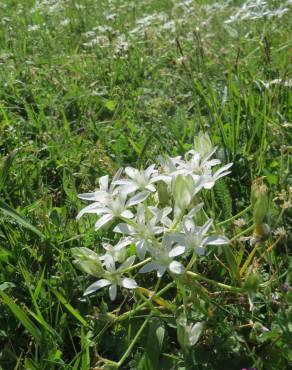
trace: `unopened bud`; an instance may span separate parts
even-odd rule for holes
[[[255,180],[252,185],[251,192],[251,203],[253,207],[253,214],[254,222],[257,224],[262,224],[266,215],[268,211],[269,205],[268,191],[267,187],[263,182],[263,178],[262,178]]]
[[[260,282],[259,276],[258,274],[254,272],[250,272],[246,278],[243,286],[245,290],[249,293],[256,293],[258,290]]]
[[[72,254],[74,259],[73,263],[78,269],[88,274],[98,277],[100,277],[104,271],[100,260],[97,254],[91,250],[85,247],[81,247],[81,248],[76,247],[71,249]]]
[[[167,185],[164,181],[159,181],[158,180],[156,188],[157,187],[159,203],[162,207],[166,206],[169,202],[170,197],[169,194],[168,190]]]
[[[194,141],[194,149],[200,154],[202,158],[204,157],[212,151],[213,147],[212,143],[208,134],[207,133],[199,132],[199,134],[195,136]]]

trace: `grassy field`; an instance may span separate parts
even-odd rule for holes
[[[288,249],[291,245],[292,205],[291,155],[292,149],[291,0],[233,0],[216,2],[204,0],[25,0],[0,0],[0,345],[0,370],[21,369],[42,370],[63,369],[185,369],[232,370],[254,368],[258,370],[285,370],[292,366],[291,260]],[[85,247],[102,254],[102,242],[118,243],[118,235],[109,230],[94,230],[96,215],[85,216],[77,222],[76,215],[87,204],[77,196],[98,188],[100,177],[108,174],[111,178],[120,167],[132,166],[140,169],[156,163],[159,155],[182,156],[192,148],[194,137],[200,132],[207,132],[223,165],[232,162],[231,173],[217,181],[212,190],[201,190],[205,214],[214,219],[217,230],[231,240],[230,245],[212,248],[193,265],[191,272],[200,277],[185,285],[182,280],[175,281],[168,272],[159,280],[154,273],[144,275],[132,272],[140,288],[133,291],[119,290],[116,301],[110,301],[106,288],[88,296],[83,296],[84,290],[95,281],[73,265],[72,248]],[[265,210],[263,223],[271,229],[269,235],[261,236],[255,244],[249,242],[255,227],[255,203],[251,203],[251,187],[260,177],[267,188],[268,204],[257,206]],[[186,326],[179,321],[182,313],[190,328],[197,323],[197,338],[190,347],[184,340]],[[136,246],[130,245],[128,249],[131,255]]]

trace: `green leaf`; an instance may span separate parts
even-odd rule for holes
[[[145,369],[150,370],[155,370],[159,368],[160,359],[160,355],[162,350],[163,343],[165,335],[165,329],[162,325],[160,320],[154,319],[151,323],[149,327],[148,335],[145,352],[145,357],[144,355],[139,364],[139,370]]]
[[[81,327],[81,347],[82,351],[81,366],[81,370],[85,370],[90,369],[90,359],[89,346],[90,342],[88,336],[88,335],[85,334],[84,331],[83,327]]]
[[[89,327],[89,325],[86,321],[80,314],[77,310],[73,308],[73,307],[66,299],[61,293],[54,289],[50,287],[51,291],[52,291],[59,301],[81,324],[87,327]]]
[[[19,150],[15,150],[7,156],[1,160],[0,165],[0,191],[5,186],[9,173],[10,168],[13,162],[15,156],[18,151]]]
[[[15,287],[15,284],[11,282],[5,282],[1,284],[0,285],[0,290],[3,291],[7,289]]]
[[[16,304],[13,301],[4,291],[0,290],[0,296],[5,304],[6,304],[15,316],[28,331],[35,339],[38,342],[42,341],[41,340],[41,335],[40,331],[32,321],[31,321],[22,308],[21,308]]]
[[[30,230],[34,233],[40,237],[44,239],[45,237],[37,228],[30,223],[15,210],[9,206],[3,201],[0,198],[0,211],[5,214],[12,218],[19,224],[25,228]]]
[[[104,105],[105,105],[105,106],[108,110],[112,112],[113,110],[114,112],[117,102],[113,100],[107,100]]]

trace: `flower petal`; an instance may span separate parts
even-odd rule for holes
[[[101,203],[96,202],[94,203],[89,205],[84,208],[80,211],[76,217],[77,222],[84,214],[89,213],[99,215],[101,215],[108,212],[108,208],[103,206]]]
[[[212,219],[208,219],[206,223],[201,227],[200,228],[200,233],[201,235],[205,235],[207,233],[213,222],[213,220]]]
[[[110,254],[106,254],[104,258],[104,262],[107,270],[108,271],[112,272],[116,270],[115,263],[113,256]]]
[[[129,207],[133,206],[134,205],[138,204],[144,201],[149,195],[150,194],[149,191],[142,191],[134,196],[128,200],[127,205]]]
[[[220,245],[229,244],[230,242],[231,241],[227,238],[223,236],[211,236],[207,238],[206,237],[205,244],[208,245]]]
[[[108,193],[104,191],[100,190],[97,191],[89,193],[83,193],[78,195],[78,198],[85,200],[93,201],[104,202],[106,197],[108,196]]]
[[[127,237],[122,239],[115,245],[114,249],[118,251],[131,244],[132,244],[132,238]]]
[[[169,253],[168,255],[172,258],[180,255],[184,253],[186,248],[185,246],[178,245],[172,249]]]
[[[145,188],[151,192],[155,192],[156,190],[155,186],[151,184],[150,184],[145,187]]]
[[[148,263],[142,267],[139,271],[139,273],[147,273],[157,269],[158,268],[157,263],[153,262],[150,262]]]
[[[84,296],[88,295],[102,288],[111,284],[111,282],[109,280],[105,279],[101,279],[97,281],[89,286],[85,291],[83,295]]]
[[[165,272],[167,268],[168,267],[164,266],[158,265],[157,273],[157,277],[159,278],[162,277]]]
[[[137,288],[138,285],[137,284],[135,280],[133,279],[128,278],[124,278],[121,283],[123,287],[129,289],[133,289]]]
[[[109,288],[109,294],[110,298],[112,301],[115,300],[117,293],[117,285],[111,285]]]
[[[128,258],[127,259],[127,260],[123,262],[119,268],[117,269],[120,271],[126,270],[127,269],[131,266],[132,266],[135,260],[136,256],[132,256]]]
[[[132,235],[133,234],[133,230],[131,230],[131,226],[127,225],[129,224],[123,223],[121,223],[117,225],[113,230],[114,232],[128,235]]]
[[[185,268],[184,267],[180,262],[176,261],[172,261],[169,266],[169,269],[172,273],[177,274],[183,274],[185,272]]]
[[[147,249],[147,245],[145,239],[141,240],[136,244],[136,251],[138,256],[140,260],[143,260],[145,256]]]
[[[130,194],[134,192],[138,189],[139,189],[138,185],[132,181],[130,180],[128,180],[128,184],[121,187],[120,189],[121,193],[126,194],[126,195]]]
[[[139,171],[136,169],[132,167],[126,167],[125,170],[126,173],[128,177],[129,177],[134,180],[135,180],[135,178],[139,175]]]
[[[109,176],[107,175],[100,177],[99,181],[100,189],[106,191],[108,190],[109,178]]]
[[[111,221],[112,221],[114,217],[112,217],[114,216],[110,214],[106,214],[100,218],[95,224],[95,230],[99,230],[100,229]]]
[[[157,173],[157,170],[155,170],[155,166],[157,165],[153,164],[151,165],[146,169],[144,173],[146,178],[149,178],[153,173]]]
[[[129,210],[126,210],[122,212],[121,215],[122,217],[130,219],[134,217],[133,213]]]
[[[233,164],[234,163],[230,163],[226,165],[225,165],[216,171],[213,176],[217,179],[219,178],[219,175],[228,170]],[[230,173],[230,171],[227,172]]]

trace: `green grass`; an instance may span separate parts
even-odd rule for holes
[[[184,2],[160,0],[135,1],[119,0],[47,1],[39,2],[2,0],[0,4],[0,276],[0,369],[98,369],[118,366],[122,369],[239,369],[253,366],[259,369],[288,369],[292,356],[289,340],[292,331],[291,288],[284,290],[282,284],[292,282],[288,249],[291,244],[292,199],[291,154],[292,150],[291,35],[291,5],[284,1],[269,1],[269,10],[288,8],[281,18],[275,15],[224,23],[242,7],[243,1],[220,2],[198,1]],[[264,286],[257,291],[254,311],[250,311],[246,295],[227,293],[205,281],[193,280],[191,296],[176,290],[165,276],[158,285],[154,276],[144,282],[144,287],[157,293],[161,299],[148,299],[146,293],[118,297],[117,302],[111,303],[103,292],[89,298],[82,298],[83,291],[92,281],[72,266],[71,247],[86,247],[98,251],[102,240],[109,237],[109,233],[93,231],[93,219],[74,220],[83,205],[76,195],[97,188],[99,176],[113,173],[121,166],[143,167],[154,162],[159,154],[181,155],[190,148],[195,134],[202,130],[208,132],[213,143],[219,147],[219,156],[223,163],[233,162],[232,174],[217,183],[211,195],[206,195],[207,211],[218,223],[230,218],[249,206],[252,180],[265,175],[270,201],[267,222],[272,230],[270,238],[257,249],[254,256],[248,260],[252,248],[244,242],[234,242],[231,254],[218,253],[202,259],[196,271],[209,279],[236,285],[253,271]],[[177,340],[176,321],[185,303],[189,320],[206,322],[203,335],[190,353],[183,353]],[[231,239],[244,230],[229,222],[221,226]],[[243,214],[247,228],[252,225],[252,209]],[[273,232],[282,226],[287,234],[282,239]],[[249,261],[245,274],[237,276],[245,261]],[[262,325],[270,330],[263,333]]]

